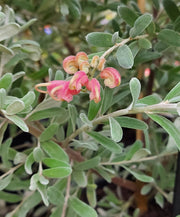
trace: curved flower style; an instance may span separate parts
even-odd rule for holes
[[[82,87],[82,86],[86,86],[88,82],[88,77],[84,71],[79,71],[77,72],[76,72],[70,81],[69,88],[71,90],[75,90],[80,91]]]
[[[74,56],[70,56],[66,57],[63,61],[63,67],[65,71],[69,74],[73,74],[78,71],[78,65],[76,61],[76,57]]]
[[[69,85],[70,81],[59,80],[55,80],[47,83],[42,83],[35,86],[35,89],[39,92],[44,93],[48,93],[54,100],[59,101],[65,101],[69,102],[72,101],[74,95],[78,94],[80,91],[75,90],[71,90],[69,89]],[[46,91],[39,89],[39,87],[43,87],[43,86],[47,87],[47,89]]]
[[[75,59],[77,64],[78,64],[79,67],[81,63],[84,62],[88,62],[88,57],[86,53],[84,52],[78,52],[76,55]]]
[[[100,91],[100,85],[99,81],[95,78],[94,78],[88,82],[87,87],[87,88],[90,92],[90,100],[94,100],[95,103],[97,103],[101,100]]]
[[[106,79],[104,81],[105,86],[108,86],[109,88],[113,88],[120,85],[121,79],[121,77],[119,73],[116,69],[111,67],[109,67],[105,68],[100,74],[100,76],[102,79]]]
[[[85,61],[83,62],[81,62],[79,66],[79,68],[80,70],[85,72],[87,74],[89,71],[90,66],[89,62]]]

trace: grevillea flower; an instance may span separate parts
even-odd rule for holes
[[[79,68],[80,70],[85,72],[87,74],[89,71],[90,66],[89,62],[85,61],[83,62],[81,62],[79,66]]]
[[[151,72],[150,68],[146,68],[144,71],[144,75],[145,77],[149,77]]]
[[[113,88],[120,85],[121,79],[121,77],[119,73],[115,68],[111,67],[109,67],[105,68],[102,72],[101,70],[100,76],[102,79],[106,79],[104,81],[105,86],[108,86],[109,88]]]
[[[65,101],[69,102],[72,101],[74,95],[78,94],[80,91],[75,90],[71,90],[69,89],[69,85],[70,81],[59,80],[55,80],[47,83],[42,83],[35,86],[35,89],[39,92],[44,93],[48,93],[54,100],[59,101]],[[43,87],[43,86],[47,87],[47,89],[46,91],[39,89],[39,87]]]
[[[88,82],[88,77],[84,71],[79,71],[75,73],[73,77],[72,77],[70,81],[69,88],[71,90],[75,90],[80,91],[82,87],[82,86],[86,86]]]
[[[76,57],[74,56],[70,56],[66,57],[63,61],[63,67],[65,71],[69,74],[73,74],[78,71],[78,65],[76,61]]]
[[[87,88],[90,92],[90,100],[94,100],[95,103],[97,103],[101,100],[100,91],[100,85],[99,81],[95,78],[93,78],[93,79],[89,81],[86,87],[87,87]]]
[[[77,64],[78,64],[79,67],[81,63],[84,62],[88,62],[88,57],[86,53],[84,52],[78,52],[76,55],[75,59]]]
[[[94,56],[93,57],[90,64],[92,66],[90,67],[96,68],[98,66],[99,60],[99,56],[96,55]]]
[[[100,58],[99,61],[97,68],[99,71],[102,71],[104,68],[106,60],[105,58]]]

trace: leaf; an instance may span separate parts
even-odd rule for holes
[[[138,15],[132,10],[128,7],[124,6],[119,6],[118,9],[118,13],[127,24],[132,27],[133,26],[135,21],[138,17]]]
[[[12,102],[12,103],[7,106],[6,111],[7,115],[14,115],[22,111],[22,109],[23,111],[25,107],[24,102],[19,99],[16,100]]]
[[[164,207],[164,199],[162,195],[158,192],[155,196],[155,200],[158,205],[162,208]]]
[[[64,120],[66,116],[67,117],[68,117],[68,113],[67,110],[66,110],[63,108],[48,108],[50,109],[46,109],[39,111],[34,112],[31,116],[30,114],[29,120],[32,121],[39,120],[47,118],[49,118],[53,117],[58,116],[58,118],[62,117]]]
[[[155,182],[154,181],[153,177],[146,175],[135,172],[125,166],[121,166],[128,171],[130,173],[138,180],[142,182],[147,182],[147,183],[151,182]]]
[[[35,149],[34,147],[33,153],[33,157],[36,162],[41,162],[43,160],[44,156],[44,154],[41,148],[40,147],[36,147]]]
[[[15,115],[8,115],[4,113],[5,117],[11,121],[21,129],[21,130],[25,132],[29,132],[29,129],[25,122],[19,117]]]
[[[109,118],[110,130],[111,134],[111,138],[116,142],[117,142],[121,141],[123,134],[123,132],[121,126],[114,118],[110,117]]]
[[[101,159],[100,156],[96,156],[96,157],[90,159],[76,164],[75,166],[74,164],[74,168],[77,170],[87,170],[95,167],[99,165]]]
[[[5,53],[9,55],[14,55],[13,49],[12,51],[10,48],[9,48],[1,44],[0,45],[0,52]]]
[[[21,196],[17,194],[9,193],[1,191],[0,192],[0,199],[7,202],[12,203],[16,203],[22,200],[22,197]]]
[[[138,44],[140,48],[144,49],[148,49],[152,48],[152,44],[151,43],[148,39],[144,38],[142,38],[138,40]]]
[[[43,142],[44,142],[51,139],[52,138],[55,133],[56,135],[57,129],[58,131],[59,124],[55,123],[54,123],[50,125],[42,132],[42,134],[40,136],[40,141]]]
[[[70,167],[70,165],[66,162],[60,160],[49,158],[45,158],[44,157],[43,162],[46,166],[53,168],[54,167]]]
[[[180,135],[179,131],[172,122],[165,118],[165,117],[153,114],[154,115],[148,115],[151,119],[160,125],[174,140],[175,141],[178,148],[180,151]]]
[[[21,32],[29,28],[29,26],[30,26],[36,22],[37,20],[38,19],[34,18],[32,19],[27,22],[22,26],[21,25],[20,32]]]
[[[131,160],[131,159],[136,152],[141,149],[143,145],[141,141],[140,140],[136,140],[131,146],[126,154],[125,159],[126,160]]]
[[[161,102],[162,101],[161,97],[157,94],[154,94],[147,96],[138,100],[138,103],[149,105],[157,104]]]
[[[25,167],[25,169],[26,173],[31,174],[32,174],[32,165],[34,162],[35,161],[33,156],[33,152],[31,152],[26,159],[24,167]]]
[[[148,125],[143,121],[139,120],[135,118],[129,117],[125,117],[126,116],[122,117],[118,117],[114,119],[119,123],[121,127],[133,129],[143,130],[147,130],[148,129]]]
[[[1,88],[0,91],[0,109],[2,109],[5,103],[6,94],[6,90],[3,88]]]
[[[134,58],[130,48],[126,45],[123,45],[119,47],[116,53],[116,55],[118,62],[120,66],[126,69],[128,69],[132,68],[132,67],[134,63]]]
[[[88,118],[85,113],[80,113],[80,117],[81,121],[91,127],[93,126],[92,123]]]
[[[49,202],[55,205],[65,204],[64,203],[64,196],[62,191],[55,186],[53,185],[54,186],[50,186],[47,190],[47,194]]]
[[[25,108],[26,108],[31,105],[32,105],[33,101],[34,103],[35,97],[35,93],[33,91],[29,91],[25,96],[20,99],[24,102]]]
[[[131,159],[132,160],[136,160],[141,159],[151,154],[151,153],[148,149],[144,148],[139,149],[137,152],[135,152]]]
[[[13,77],[11,73],[6,73],[5,76],[4,74],[2,78],[1,76],[0,83],[0,88],[5,88],[3,89],[8,90],[10,87],[12,83]]]
[[[9,24],[2,26],[0,26],[0,41],[2,41],[11,37],[15,35],[19,32],[20,28],[20,26],[18,24],[14,23],[9,23]]]
[[[172,21],[175,21],[180,14],[180,12],[178,8],[175,3],[171,0],[163,0],[163,5],[166,12]]]
[[[69,176],[71,174],[72,170],[70,167],[56,167],[52,168],[43,170],[42,174],[45,176],[49,177],[50,178],[63,178]]]
[[[87,132],[87,134],[97,141],[99,143],[104,147],[110,151],[114,153],[120,153],[122,152],[122,148],[115,142],[109,138],[104,136],[97,132],[91,131],[93,132]]]
[[[105,87],[103,95],[102,103],[101,108],[101,114],[104,114],[108,109],[111,105],[111,104],[113,97],[113,89],[109,88],[110,87]]]
[[[12,179],[13,175],[14,174],[11,174],[2,179],[0,179],[0,191],[1,191],[8,186]]]
[[[69,206],[73,209],[75,213],[81,217],[96,217],[98,216],[95,210],[77,198],[75,197],[70,197],[68,201]]]
[[[173,46],[180,46],[180,34],[179,36],[178,32],[176,32],[173,30],[167,29],[163,29],[163,30],[159,32],[158,36],[158,40],[159,39],[166,44]]]
[[[76,107],[74,105],[68,104],[68,109],[71,122],[72,126],[72,130],[75,131],[76,126],[77,112]]]
[[[99,166],[94,169],[109,183],[111,183],[111,177],[110,173],[107,172],[103,166]]]
[[[37,192],[32,192],[34,193],[30,195],[25,199],[27,200],[24,200],[22,204],[16,212],[16,216],[21,217],[26,217],[28,212],[33,208],[38,205],[41,201],[42,200],[40,194]]]
[[[171,101],[171,99],[173,99],[175,97],[180,96],[180,82],[178,82],[175,87],[174,86],[166,96],[164,99],[164,101],[169,100],[167,101]]]
[[[73,179],[77,184],[79,187],[83,187],[83,188],[87,186],[87,177],[84,171],[82,170],[73,170]]]
[[[135,65],[147,62],[160,58],[162,55],[161,53],[155,51],[147,50],[143,50],[139,52],[135,58]]]
[[[47,191],[46,186],[42,185],[41,183],[37,183],[37,189],[39,192],[45,205],[48,206],[49,204],[47,193]]]
[[[133,41],[133,42],[129,44],[129,48],[130,48],[134,58],[135,58],[135,57],[139,51],[140,49],[139,44],[138,46],[138,41],[136,40],[137,41]]]
[[[152,185],[150,184],[146,184],[148,185],[144,185],[141,189],[141,194],[143,195],[147,195],[152,189]]]
[[[46,153],[51,157],[58,160],[61,159],[63,161],[68,162],[69,160],[68,155],[66,153],[59,145],[52,141],[47,141],[49,142],[43,142],[42,141],[41,146]]]
[[[87,42],[91,45],[98,47],[109,47],[113,46],[112,39],[112,34],[108,33],[98,32],[91,32],[93,33],[89,33],[86,37]]]
[[[137,18],[134,24],[134,26],[130,31],[130,36],[133,38],[139,35],[149,26],[152,21],[152,15],[148,14],[147,12],[146,14],[144,14]]]
[[[131,104],[132,108],[137,102],[140,94],[141,89],[141,85],[138,79],[136,78],[132,78],[130,81],[129,86],[130,84],[130,89],[133,101],[132,99],[132,106]]]

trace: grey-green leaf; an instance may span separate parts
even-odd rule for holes
[[[54,124],[49,125],[42,133],[40,136],[40,141],[43,142],[51,139],[53,136],[57,131],[59,126],[60,125],[56,123],[52,123]]]
[[[153,114],[154,115],[148,115],[151,119],[160,125],[174,140],[175,141],[178,148],[180,151],[180,135],[179,131],[172,122],[165,118],[165,117]]]
[[[117,122],[114,118],[110,117],[109,118],[110,130],[111,134],[111,138],[116,142],[117,142],[121,141],[123,134],[122,128],[121,127],[119,123],[120,122]]]
[[[5,177],[5,178],[0,180],[0,191],[7,187],[11,181],[13,176],[13,174],[11,174]]]
[[[2,78],[1,76],[0,83],[0,88],[5,88],[3,89],[8,90],[10,87],[12,83],[13,79],[13,77],[11,73],[6,73],[5,76],[4,74]]]
[[[12,102],[12,103],[7,106],[6,111],[7,115],[14,115],[22,111],[25,107],[24,102],[19,99],[16,100]]]
[[[134,63],[134,58],[130,48],[126,45],[123,45],[119,47],[116,53],[116,55],[118,62],[120,66],[126,69],[128,69],[132,68],[132,67]]]
[[[36,147],[35,149],[34,147],[33,153],[33,157],[36,162],[39,162],[43,160],[44,156],[44,154],[41,148],[40,147]]]
[[[177,5],[171,0],[163,0],[163,5],[166,12],[172,21],[175,21],[180,14],[180,12]]]
[[[15,35],[19,32],[20,28],[20,26],[18,24],[14,23],[10,23],[6,25],[0,27],[0,41],[2,41],[11,37]]]
[[[101,157],[100,159],[100,156],[96,156],[96,157],[90,159],[76,164],[74,167],[76,170],[87,170],[95,167],[99,165]]]
[[[134,26],[130,31],[130,36],[133,38],[139,35],[149,26],[152,21],[152,15],[148,14],[147,12],[146,14],[144,14],[137,18],[134,24]]]
[[[41,146],[46,153],[51,157],[55,159],[60,160],[67,162],[69,161],[68,155],[66,153],[59,145],[52,141],[47,141],[49,142],[43,142],[42,141]]]
[[[33,152],[31,152],[26,159],[24,167],[25,167],[25,171],[29,174],[32,174],[32,165],[34,162],[35,161],[33,156]]]
[[[179,33],[173,30],[167,29],[163,29],[163,30],[159,32],[158,37],[160,40],[166,44],[178,47],[180,46],[180,37]]]
[[[108,33],[98,32],[91,32],[93,33],[89,33],[86,37],[87,42],[91,45],[99,47],[109,47],[113,46],[112,39],[112,34]]]
[[[136,104],[140,94],[141,89],[141,85],[138,79],[136,78],[132,78],[130,81],[129,86],[130,84],[130,89],[133,101],[132,102],[132,107]]]
[[[71,174],[72,170],[70,167],[56,167],[52,168],[43,170],[43,175],[48,177],[51,178],[63,178],[69,176]]]
[[[70,207],[75,211],[75,213],[81,217],[96,217],[98,216],[95,210],[91,207],[80,200],[78,198],[74,197],[70,197],[68,202]]]
[[[178,82],[175,87],[174,86],[166,96],[164,99],[164,101],[169,100],[167,101],[171,101],[171,99],[175,97],[180,96],[180,82]]]
[[[90,136],[103,146],[110,151],[114,153],[121,153],[122,151],[122,149],[120,145],[119,145],[111,139],[100,134],[100,133],[92,131],[93,132],[90,132],[86,133]]]
[[[80,117],[81,121],[91,127],[93,126],[92,123],[88,118],[85,113],[80,113]]]
[[[140,181],[149,183],[150,182],[154,182],[154,181],[153,177],[146,175],[135,172],[128,168],[129,167],[123,166],[123,168],[124,168],[130,173],[138,180]]]

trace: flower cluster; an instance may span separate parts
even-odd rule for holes
[[[110,88],[113,88],[119,85],[121,81],[121,77],[119,73],[115,68],[109,67],[104,68],[105,62],[105,58],[99,58],[99,56],[95,56],[94,55],[90,63],[88,56],[85,52],[79,52],[74,56],[70,56],[66,57],[63,61],[63,67],[66,73],[73,75],[70,80],[56,80],[45,83],[36,84],[35,89],[42,93],[48,93],[54,100],[59,101],[65,101],[69,102],[72,101],[74,95],[80,94],[80,91],[90,91],[90,100],[94,100],[95,103],[97,103],[101,100],[100,91],[100,84],[98,80],[94,77],[96,72],[100,73],[96,76],[104,79],[104,84]],[[44,86],[47,90],[45,91],[38,88]]]

